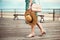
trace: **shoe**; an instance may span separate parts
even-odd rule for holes
[[[28,38],[33,37],[36,35],[34,34],[30,34],[26,37],[30,37]]]
[[[40,36],[44,36],[42,35],[46,34],[46,32],[42,32]]]

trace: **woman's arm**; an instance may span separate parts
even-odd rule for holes
[[[29,0],[29,8],[27,9],[31,9],[32,5],[32,0]]]
[[[32,5],[32,0],[30,0],[29,5]]]

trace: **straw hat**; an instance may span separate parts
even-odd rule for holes
[[[37,15],[36,17],[35,12],[29,9],[29,11],[28,9],[25,13],[25,19],[27,23],[31,25],[34,24],[34,26],[37,22]]]
[[[25,20],[31,23],[33,19],[31,15],[29,14],[27,14],[25,18],[27,19]]]

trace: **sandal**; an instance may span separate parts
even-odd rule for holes
[[[34,34],[30,34],[26,37],[30,37],[28,38],[33,37],[36,35]]]

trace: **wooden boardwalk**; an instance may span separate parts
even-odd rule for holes
[[[43,28],[46,30],[46,35],[40,36],[39,37],[40,33],[40,32],[38,28],[36,26],[35,29],[36,36],[31,38],[27,38],[26,36],[30,33],[30,29],[29,25],[25,24],[25,21],[21,19],[22,20],[15,20],[8,18],[0,18],[0,40],[60,40],[60,21],[56,21],[52,22],[54,21],[49,22],[47,21],[44,23],[42,23]]]

